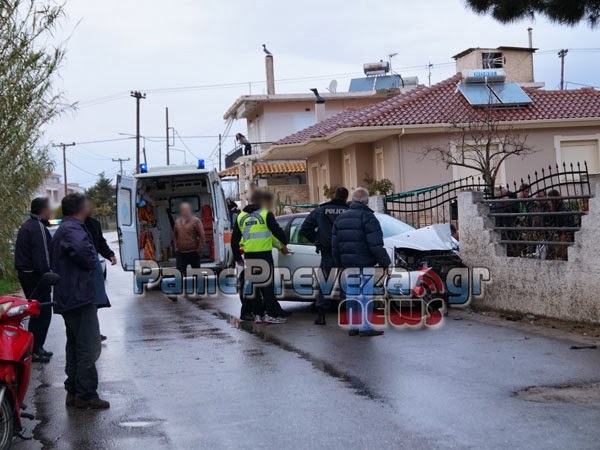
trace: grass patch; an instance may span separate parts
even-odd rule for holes
[[[19,284],[17,280],[13,278],[0,278],[0,295],[4,295],[11,294],[15,293],[18,289],[19,288]]]

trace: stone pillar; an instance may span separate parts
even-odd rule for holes
[[[381,213],[385,213],[385,196],[383,195],[373,195],[375,196],[370,196],[369,199],[368,206],[375,212]]]

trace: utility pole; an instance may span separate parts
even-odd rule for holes
[[[219,160],[218,164],[219,170],[220,172],[222,169],[222,136],[223,135],[219,134],[218,141],[218,156]]]
[[[130,96],[136,99],[136,173],[139,173],[140,169],[140,100],[146,98],[146,94],[138,91],[131,91]]]
[[[431,86],[431,70],[433,66],[433,64],[429,62],[427,67],[428,69],[428,85]]]
[[[166,118],[166,166],[170,165],[170,153],[169,132],[169,112],[168,107],[165,108]]]
[[[130,158],[123,159],[121,158],[113,158],[112,161],[115,162],[119,162],[120,166],[120,175],[122,175],[124,174],[123,169],[123,162],[131,161],[130,160]]]
[[[564,90],[564,59],[568,52],[568,49],[561,49],[558,53],[558,55],[561,60],[561,67],[560,86],[560,90]]]
[[[62,148],[63,158],[63,162],[64,194],[65,196],[68,195],[67,169],[66,150],[67,147],[75,146],[76,144],[74,141],[73,143],[67,144],[63,143],[57,144],[53,144],[52,147],[60,147]]]

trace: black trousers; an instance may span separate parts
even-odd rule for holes
[[[275,296],[274,287],[274,262],[270,252],[253,253],[245,253],[246,268],[243,272],[245,282],[241,285],[245,287],[240,292],[240,298],[242,301],[242,307],[244,312],[250,309],[254,310],[254,313],[261,315],[264,313],[275,317],[281,314],[282,309]],[[270,280],[265,283],[261,282],[254,285],[252,281],[252,267],[257,261],[266,262],[267,270],[270,270]],[[257,279],[264,280],[264,275],[258,275]]]
[[[333,256],[331,250],[327,249],[328,250],[321,250],[321,256],[320,267],[323,273],[324,278],[327,279],[329,276],[334,266],[334,261]],[[331,305],[330,299],[325,297],[320,290],[317,294],[316,302],[315,304],[317,308],[324,310],[329,309]]]
[[[199,253],[195,252],[184,252],[186,253],[177,252],[175,256],[176,256],[176,267],[184,277],[186,273],[188,265],[193,269],[198,269],[201,265],[201,257]]]
[[[96,305],[90,304],[62,314],[66,328],[66,362],[65,371],[67,378],[64,384],[66,391],[84,400],[97,399],[98,376],[95,364],[101,353],[100,332]]]
[[[40,315],[37,317],[30,317],[28,326],[28,330],[33,334],[34,340],[34,352],[38,353],[44,346],[51,321],[52,315],[52,308],[48,306],[40,308]],[[18,277],[22,288],[27,299],[33,294],[33,299],[37,300],[41,303],[51,301],[51,288],[48,286],[36,289],[41,278],[41,274],[33,272],[19,272]]]

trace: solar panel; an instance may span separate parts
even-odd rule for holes
[[[503,105],[510,106],[531,104],[532,100],[522,88],[517,83],[495,83],[490,85],[490,87],[500,99]]]
[[[374,85],[376,78],[372,77],[366,77],[364,78],[358,78],[352,79],[350,83],[349,92],[355,92],[374,91]]]
[[[508,106],[527,105],[532,103],[531,98],[526,93],[518,84],[514,83],[462,83],[457,87],[461,93],[472,106]]]
[[[458,87],[463,96],[466,98],[470,105],[477,106],[496,105],[500,103],[498,98],[493,94],[489,87],[485,83],[469,84],[460,83]]]
[[[392,89],[402,87],[402,81],[400,75],[395,74],[391,75],[372,77],[356,78],[351,80],[349,90],[349,92],[359,92]]]
[[[400,88],[402,84],[401,79],[399,75],[390,75],[388,76],[381,76],[376,78],[375,86],[375,90],[390,89],[396,88]]]

